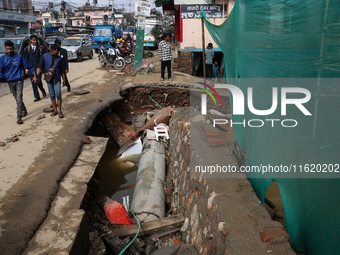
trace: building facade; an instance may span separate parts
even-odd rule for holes
[[[96,7],[88,5],[86,5],[82,7],[75,11],[76,15],[74,15],[76,16],[71,18],[72,24],[72,26],[94,26],[99,25],[105,23],[112,24],[114,20],[115,25],[119,25],[126,20],[123,14],[115,14],[114,19],[112,19],[112,8],[111,6],[101,7]]]
[[[65,24],[66,22],[66,21],[64,22],[63,15],[62,13],[55,11],[46,11],[42,13],[41,17],[43,24],[44,27],[59,27],[63,26],[63,21]]]
[[[6,32],[4,34],[20,34],[29,33],[29,23],[33,22],[34,23],[36,22],[36,18],[33,14],[33,9],[31,0],[2,0],[0,3],[0,29]]]

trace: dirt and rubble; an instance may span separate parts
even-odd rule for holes
[[[169,222],[165,230],[158,227],[159,221],[154,222],[150,225],[158,226],[147,231],[147,226],[142,227],[144,231],[133,243],[127,254],[246,254],[243,252],[253,252],[250,254],[261,254],[275,252],[272,254],[294,254],[287,240],[288,235],[280,223],[271,220],[270,216],[259,202],[246,178],[236,179],[208,179],[191,175],[187,170],[190,166],[190,144],[189,139],[191,131],[189,120],[189,112],[201,110],[189,108],[190,103],[200,99],[195,93],[190,97],[189,90],[150,88],[136,87],[121,91],[122,100],[118,102],[110,109],[98,116],[97,121],[106,116],[116,116],[116,123],[124,123],[120,126],[112,125],[115,130],[122,130],[113,134],[107,131],[106,135],[111,137],[120,135],[126,138],[124,142],[128,141],[128,134],[136,130],[145,123],[148,113],[157,111],[157,102],[163,107],[170,106],[174,108],[174,114],[171,120],[171,132],[170,144],[166,142],[167,176],[164,185],[164,190],[166,197],[166,219],[170,220],[174,217],[183,217],[179,226]],[[137,232],[137,225],[126,227],[110,222],[98,202],[98,193],[100,181],[95,173],[82,207],[85,211],[90,230],[91,254],[118,254],[116,249],[120,250],[129,243]],[[228,153],[228,148],[233,148],[234,133],[233,129],[215,129],[215,133],[226,133],[218,137],[225,140],[224,147]],[[230,151],[227,159],[228,163],[237,164],[234,157]],[[226,105],[217,109],[223,112],[230,112]],[[220,113],[213,110],[206,120]],[[235,219],[245,212],[243,221]],[[209,150],[221,151],[221,147],[213,147]],[[200,146],[201,150],[194,153],[202,154],[205,146]],[[250,245],[241,245],[245,238]],[[193,132],[203,132],[200,127]],[[181,253],[182,248],[189,253]],[[234,199],[230,199],[232,195],[237,195]]]
[[[181,89],[169,88],[165,89],[159,88],[150,88],[136,87],[121,91],[122,100],[118,101],[111,107],[107,109],[97,116],[91,128],[89,129],[88,134],[95,134],[110,137],[111,141],[115,143],[119,147],[128,142],[131,138],[129,135],[145,124],[148,112],[155,113],[160,106],[164,108],[169,106],[175,109],[190,106],[190,91],[186,89]],[[111,235],[111,233],[121,225],[111,223],[107,218],[103,209],[98,203],[98,195],[100,180],[97,171],[91,181],[82,207],[86,212],[86,217],[89,225],[91,246],[91,254],[96,254],[105,250],[106,254],[115,254],[112,249],[116,246],[121,247],[118,236]],[[164,229],[160,232],[151,230],[151,234],[144,235],[137,239],[129,250],[133,254],[152,254],[149,252],[158,249],[185,243],[179,241],[181,237],[179,230],[181,226],[179,228],[175,225],[170,225],[171,230]],[[101,241],[97,232],[110,232],[110,238],[107,237]],[[104,119],[109,119],[116,120],[111,123],[103,124],[104,128],[97,122],[104,123]],[[132,238],[128,237],[124,239],[128,243]],[[102,130],[99,133],[98,128]],[[177,230],[172,229],[175,226]]]

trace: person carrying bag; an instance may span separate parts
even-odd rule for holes
[[[61,92],[61,75],[63,78],[63,86],[65,86],[65,73],[64,66],[61,60],[61,56],[58,56],[60,48],[56,44],[52,45],[49,53],[44,54],[40,61],[39,65],[37,69],[37,75],[39,75],[43,69],[47,70],[45,74],[44,78],[47,83],[51,101],[53,106],[54,110],[51,115],[52,117],[58,115],[60,119],[64,117],[64,116],[61,110],[62,101]]]
[[[46,82],[51,83],[53,78],[54,75],[55,77],[55,69],[57,62],[57,58],[55,58],[54,65],[45,72],[44,79]]]

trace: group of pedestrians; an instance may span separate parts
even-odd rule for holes
[[[158,53],[161,64],[161,81],[164,81],[165,74],[165,70],[167,67],[168,75],[168,80],[170,81],[172,80],[171,75],[171,67],[172,55],[171,34],[167,33],[163,35],[163,39],[159,44],[158,49]],[[205,59],[206,76],[207,78],[211,78],[216,81],[219,76],[220,78],[220,68],[217,61],[214,61],[214,52],[212,43],[208,43],[207,50],[206,48],[205,53],[206,61]]]
[[[215,56],[212,43],[208,43],[207,50],[206,48],[205,53],[206,61],[205,59],[206,76],[207,78],[211,78],[216,81],[217,81],[217,79],[220,75],[220,69],[217,61],[213,61]]]
[[[71,91],[66,75],[69,71],[67,55],[67,51],[61,48],[61,43],[58,39],[50,48],[50,51],[44,54],[45,50],[43,46],[38,45],[38,39],[36,35],[30,35],[30,44],[24,50],[24,54],[22,55],[14,52],[14,43],[8,39],[5,43],[5,48],[6,54],[0,57],[0,81],[4,76],[8,84],[10,91],[16,100],[17,108],[17,124],[23,124],[22,118],[28,114],[26,107],[23,101],[23,89],[24,81],[23,70],[25,67],[25,73],[30,76],[32,84],[34,98],[34,102],[41,100],[39,89],[44,97],[47,95],[42,82],[42,70],[44,70],[45,74],[44,78],[47,84],[51,102],[54,109],[51,115],[52,117],[57,115],[62,119],[64,116],[61,109],[62,104],[61,89],[61,77],[63,77],[63,86],[67,86],[67,92]]]

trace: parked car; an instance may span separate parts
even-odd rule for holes
[[[4,35],[6,36],[0,38],[0,56],[6,54],[5,47],[4,43],[8,40],[11,40],[14,44],[14,51],[17,53],[23,54],[24,52],[24,48],[28,46],[30,42],[30,35],[24,34],[20,34],[22,35]],[[43,38],[39,35],[37,35],[38,39],[38,45],[40,45],[44,46],[44,52],[42,53],[46,53],[48,50],[48,46]]]
[[[76,34],[72,36],[75,37],[80,37],[90,39],[88,40],[92,41],[92,37],[88,34]]]
[[[81,62],[83,58],[87,56],[91,59],[93,58],[92,43],[88,40],[90,39],[79,37],[69,37],[62,41],[62,48],[66,49],[68,53],[68,60],[76,60],[79,62]]]
[[[61,42],[66,39],[65,38],[64,36],[49,36],[45,38],[45,40],[49,47],[54,44],[56,43],[54,43],[56,39],[60,40]]]

